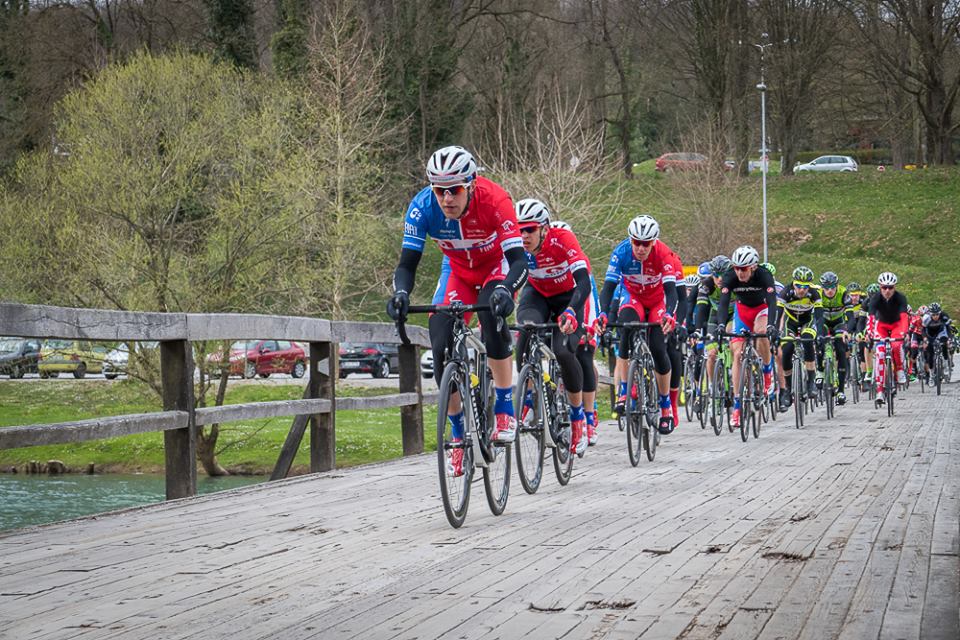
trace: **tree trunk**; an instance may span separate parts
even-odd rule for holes
[[[216,456],[216,446],[219,434],[219,424],[211,424],[208,432],[204,427],[197,430],[197,457],[208,476],[212,477],[230,475],[219,463]],[[215,402],[215,406],[223,406],[229,374],[229,365],[222,370]],[[229,358],[229,349],[224,351],[225,358]]]

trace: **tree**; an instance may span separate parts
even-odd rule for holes
[[[277,30],[274,34],[271,42],[274,56],[274,67],[278,75],[285,78],[300,78],[306,73],[308,52],[307,47],[308,23],[308,5],[307,0],[277,0]]]
[[[834,44],[839,15],[833,0],[760,0],[761,16],[773,46],[764,58],[768,72],[767,83],[771,100],[771,116],[782,157],[783,175],[792,175],[802,130],[813,110],[815,81],[829,60],[829,55]]]
[[[308,266],[306,241],[315,205],[308,194],[317,174],[298,139],[302,103],[286,86],[192,55],[154,56],[142,53],[125,65],[111,65],[85,87],[66,96],[57,112],[58,151],[40,150],[23,157],[17,165],[12,184],[0,204],[0,273],[18,273],[16,281],[0,282],[5,295],[24,301],[75,306],[174,312],[299,312],[308,306],[301,293]],[[222,473],[214,455],[219,428],[202,429],[198,449],[208,473]],[[197,401],[205,404],[210,383],[202,366]]]
[[[204,0],[208,10],[210,35],[219,59],[231,62],[239,67],[253,69],[257,68],[258,64],[253,21],[254,10],[251,0]]]
[[[960,5],[954,0],[858,0],[847,5],[865,41],[886,71],[887,77],[898,84],[902,90],[913,96],[926,126],[926,143],[929,161],[934,164],[955,164],[955,158],[951,147],[953,135],[960,127],[954,119],[960,85]],[[910,44],[905,51],[904,39]]]

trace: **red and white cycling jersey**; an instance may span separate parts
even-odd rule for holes
[[[588,261],[573,233],[564,229],[549,227],[537,256],[527,252],[528,268],[528,282],[538,293],[547,298],[570,291],[576,287],[573,273],[581,269],[588,269]]]

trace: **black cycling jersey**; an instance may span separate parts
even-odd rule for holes
[[[777,310],[777,299],[774,276],[764,267],[758,267],[747,282],[741,282],[732,268],[723,277],[720,288],[721,294],[718,306],[718,324],[723,325],[727,322],[731,295],[736,295],[738,301],[747,307],[757,307],[767,303],[769,322],[773,323]]]
[[[887,324],[894,324],[900,322],[901,314],[907,313],[907,298],[901,293],[896,290],[889,300],[885,298],[879,293],[875,295],[870,299],[869,306],[869,314],[876,317],[878,321]]]
[[[948,332],[952,322],[951,318],[945,312],[941,312],[935,321],[930,313],[926,314],[923,318],[923,326],[925,335],[930,338],[936,338],[945,328]]]

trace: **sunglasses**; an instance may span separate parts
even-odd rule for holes
[[[530,226],[520,227],[519,231],[520,231],[521,234],[529,234],[535,232],[538,228],[539,230],[539,225],[534,225],[536,226]]]
[[[652,240],[641,240],[631,239],[632,244],[635,246],[644,247],[648,247],[652,245],[656,241]]]
[[[883,285],[879,288],[882,290],[891,290],[895,288],[893,285]]]
[[[809,289],[811,285],[805,284],[794,284],[794,287],[798,289]]]
[[[749,271],[751,267],[749,266],[734,266],[733,269],[738,272],[745,272]]]
[[[431,189],[437,198],[441,198],[447,195],[458,196],[464,192],[470,184],[467,183],[461,183],[463,184],[458,184],[446,186],[431,185]]]

